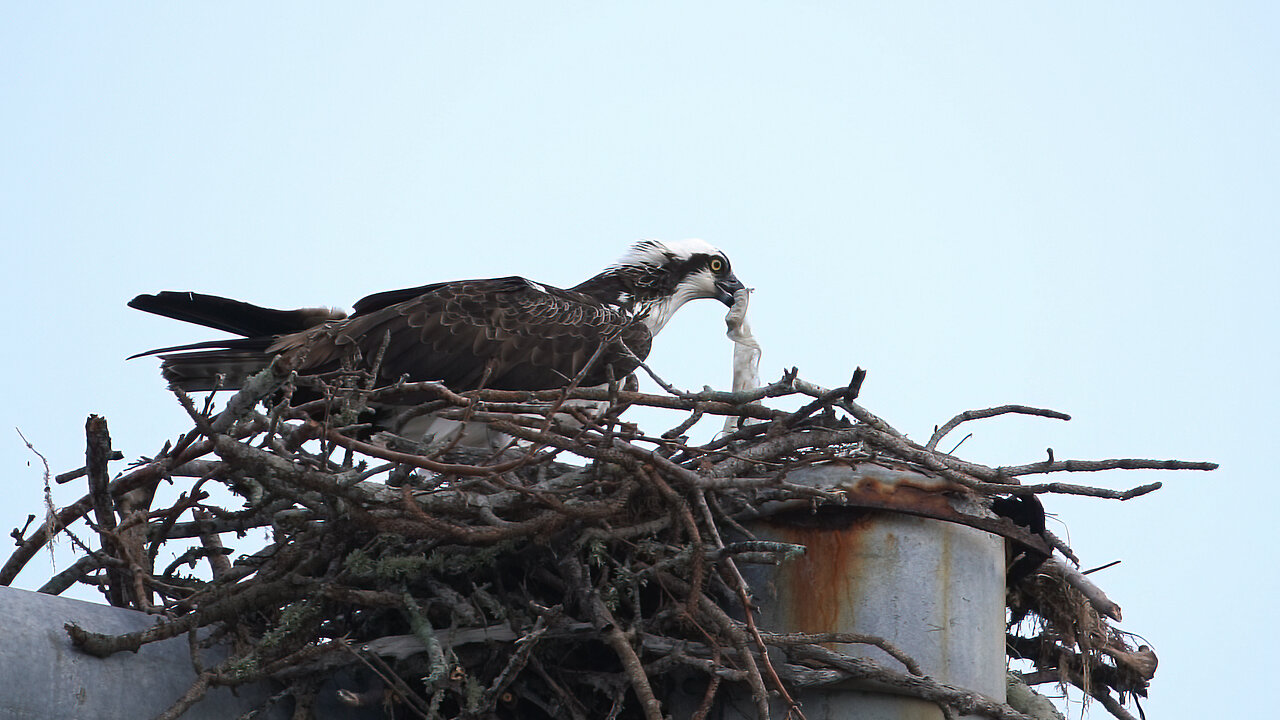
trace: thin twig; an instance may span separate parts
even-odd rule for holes
[[[968,410],[957,415],[936,430],[924,447],[929,450],[934,450],[940,440],[961,424],[968,421],[993,417],[1005,414],[1019,414],[1037,416],[1066,421],[1071,419],[1070,415],[1055,410],[1019,405],[1005,405],[996,407],[976,410]]]

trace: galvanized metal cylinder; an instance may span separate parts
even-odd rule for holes
[[[154,625],[159,618],[141,612],[0,586],[0,717],[27,720],[128,720],[154,718],[181,697],[197,678],[186,635],[144,645],[136,653],[120,652],[103,659],[76,651],[62,626],[73,622],[92,632],[122,634],[144,630]],[[184,720],[229,720],[260,706],[276,688],[258,683],[235,688],[214,687],[182,716]],[[314,711],[316,720],[371,720],[384,717],[380,705],[351,708],[337,702],[336,688],[354,686],[331,678],[320,689]],[[213,668],[228,656],[224,646],[200,651],[205,668]],[[261,720],[283,720],[291,715],[290,702],[275,705],[257,716]]]
[[[0,716],[28,720],[50,720],[70,718],[81,720],[113,720],[154,717],[180,698],[196,678],[186,636],[142,646],[137,653],[122,652],[102,659],[75,650],[62,626],[70,622],[94,632],[121,634],[145,630],[158,619],[140,612],[0,586],[0,681]],[[267,696],[264,687],[250,687],[235,693],[226,688],[214,688],[183,717],[190,720],[224,720],[248,711]],[[216,664],[216,654],[205,657],[211,666]]]
[[[802,509],[752,522],[748,527],[758,538],[806,546],[806,553],[775,566],[743,565],[759,609],[759,627],[776,632],[850,632],[880,636],[908,654],[933,679],[1004,701],[1006,669],[1004,649],[1004,538],[964,525],[890,511],[835,507],[813,512]],[[808,720],[831,720],[856,717],[862,720],[938,720],[943,716],[936,704],[895,694],[883,688],[851,683],[802,693],[798,697]],[[943,482],[912,472],[826,464],[789,473],[787,481],[888,501],[906,494],[933,502],[958,503]],[[905,672],[903,665],[878,648],[862,644],[832,644],[827,647],[858,657],[870,658],[893,670]],[[726,701],[714,716],[726,719],[755,717],[754,709],[740,697]]]

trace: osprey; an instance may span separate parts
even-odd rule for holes
[[[157,349],[133,356],[160,354],[163,374],[172,387],[188,391],[234,389],[277,356],[285,367],[307,376],[352,367],[374,373],[375,386],[400,381],[440,381],[456,392],[475,389],[540,390],[568,386],[576,377],[584,388],[626,378],[648,356],[653,338],[681,306],[692,299],[713,298],[732,307],[735,293],[743,288],[724,253],[700,239],[671,242],[644,240],[633,246],[617,263],[567,291],[520,277],[451,281],[379,293],[357,300],[350,315],[331,309],[276,310],[211,295],[168,291],[134,297],[129,307],[229,332],[242,337]]]

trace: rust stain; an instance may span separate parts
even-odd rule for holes
[[[919,512],[923,514],[945,517],[956,514],[946,498],[946,491],[963,491],[963,488],[943,486],[918,484],[905,480],[892,484],[886,484],[870,478],[864,478],[844,488],[851,498],[870,505],[883,504],[884,508]]]
[[[811,633],[836,632],[852,626],[856,581],[864,574],[858,569],[864,554],[865,535],[871,521],[868,513],[858,513],[850,522],[840,522],[836,528],[825,522],[820,526],[776,525],[775,529],[786,542],[804,545],[808,550],[803,556],[783,565],[779,574],[779,598],[783,603],[783,617],[790,631]]]
[[[843,483],[840,487],[850,508],[880,509],[965,525],[1007,538],[1045,553],[1052,552],[1043,539],[1003,518],[991,517],[959,510],[951,504],[954,497],[967,495],[968,491],[947,481],[931,478],[923,482],[915,482],[904,479],[891,484],[865,477],[850,483]]]

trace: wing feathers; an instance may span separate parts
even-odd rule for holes
[[[578,293],[535,285],[521,278],[512,277],[436,284],[374,295],[359,301],[351,318],[322,324],[291,311],[274,311],[220,298],[183,293],[164,293],[136,298],[189,297],[141,309],[241,334],[266,330],[243,340],[170,349],[198,351],[164,355],[165,374],[175,385],[195,389],[211,387],[219,360],[235,368],[237,377],[254,363],[261,368],[273,354],[304,374],[337,370],[345,359],[359,357],[360,364],[368,368],[385,342],[378,380],[386,384],[400,379],[441,381],[456,390],[474,389],[484,377],[486,367],[493,367],[486,386],[501,389],[545,389],[559,387],[578,374],[603,342],[608,344],[596,366],[582,379],[585,385],[601,384],[611,376],[621,380],[638,366],[617,343],[622,341],[642,360],[648,353],[652,337],[643,323]],[[231,344],[257,342],[249,356]]]

